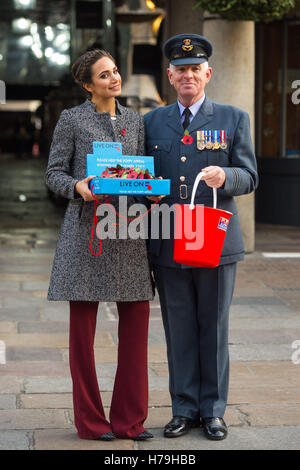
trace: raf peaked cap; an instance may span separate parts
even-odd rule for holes
[[[195,34],[181,34],[172,37],[166,41],[163,47],[163,51],[164,55],[168,58],[171,64],[175,65],[196,64],[200,64],[207,61],[212,54],[213,47],[209,40],[202,36]]]

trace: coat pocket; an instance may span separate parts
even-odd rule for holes
[[[94,212],[93,214],[94,208],[94,201],[88,201],[90,202],[83,201],[80,211],[79,216],[79,221],[80,225],[82,223],[87,224],[88,222],[92,223]]]
[[[81,198],[76,199],[70,200],[68,208],[69,213],[71,213],[73,217],[80,221],[81,221],[82,213],[83,212],[84,200]]]
[[[224,149],[220,148],[215,150],[211,149],[212,150],[206,150],[208,162],[208,165],[216,166],[227,167],[231,165],[231,143],[229,139],[228,138],[226,143],[227,147]]]
[[[169,166],[172,162],[174,165],[174,159],[172,159],[171,148],[172,142],[165,140],[149,140],[147,147],[148,155],[154,157],[155,176],[161,176],[164,178],[168,178],[169,172],[170,167]]]

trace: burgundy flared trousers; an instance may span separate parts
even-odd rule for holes
[[[148,384],[147,351],[149,315],[149,301],[129,302],[117,302],[119,318],[118,333],[118,361],[109,417],[109,421],[106,419],[101,397],[98,382],[96,373],[94,353],[94,343],[98,306],[98,302],[80,301],[70,301],[70,330],[69,355],[70,367],[73,384],[73,399],[75,422],[79,437],[85,439],[95,439],[110,431],[120,438],[133,438],[145,431],[143,424],[147,416],[148,410]]]

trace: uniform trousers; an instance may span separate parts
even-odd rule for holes
[[[80,301],[70,301],[70,318],[69,355],[70,367],[73,385],[73,399],[75,423],[79,437],[85,439],[96,439],[108,432],[113,432],[118,438],[133,438],[145,431],[143,424],[147,416],[148,410],[148,384],[147,351],[149,315],[149,301],[125,302],[116,302],[119,316],[118,333],[118,360],[110,411],[109,422],[106,418],[100,394],[95,365],[94,347],[98,302]]]
[[[224,417],[227,400],[229,377],[228,328],[229,310],[233,294],[236,271],[236,262],[214,268],[172,268],[155,265],[154,270],[155,279],[160,299],[164,327],[166,336],[169,371],[169,386],[172,403],[173,416],[182,416],[194,419],[201,417]]]

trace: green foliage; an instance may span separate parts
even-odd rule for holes
[[[225,19],[233,21],[236,20],[251,20],[268,22],[281,19],[289,10],[295,6],[295,0],[197,0],[194,8],[200,7],[208,11],[213,14],[218,14]]]

